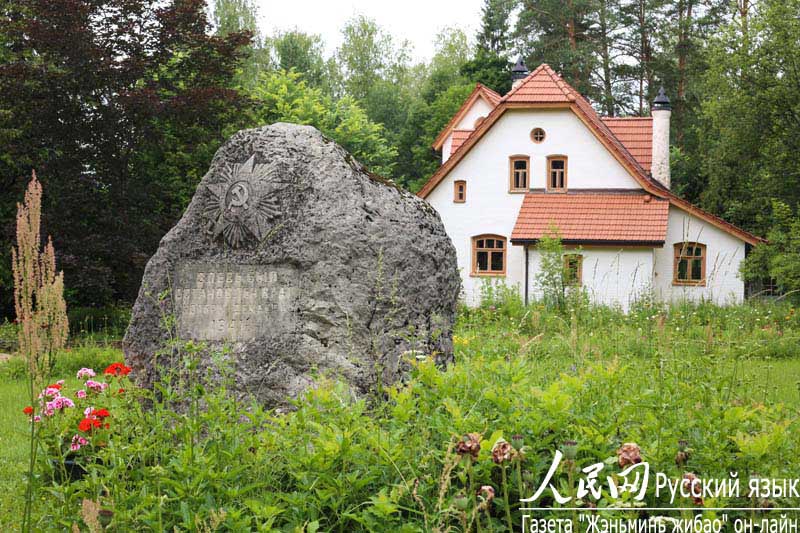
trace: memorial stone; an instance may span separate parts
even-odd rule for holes
[[[429,356],[442,366],[452,359],[452,328],[460,284],[454,249],[436,212],[423,200],[374,175],[354,160],[347,152],[312,127],[281,123],[237,133],[219,149],[180,222],[167,234],[148,263],[124,343],[126,359],[143,385],[151,385],[170,358],[161,355],[170,338],[195,341],[204,347],[197,355],[208,366],[212,353],[227,353],[234,371],[237,392],[254,396],[268,406],[279,406],[315,384],[321,374],[348,381],[356,392],[366,393],[380,381],[392,384],[404,375],[408,357]]]

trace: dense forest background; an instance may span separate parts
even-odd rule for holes
[[[281,120],[314,125],[346,147],[374,171],[415,192],[439,164],[430,144],[478,81],[503,94],[510,88],[510,65],[520,55],[531,69],[545,61],[592,101],[601,115],[648,115],[650,103],[662,84],[673,101],[673,189],[679,194],[734,223],[771,240],[751,253],[745,270],[751,278],[775,278],[785,292],[800,288],[800,0],[484,0],[481,30],[474,36],[452,27],[435,36],[436,53],[428,63],[412,63],[409,44],[367,18],[355,15],[342,29],[343,42],[332,56],[326,56],[321,38],[293,28],[266,36],[257,30],[255,0],[218,0],[210,6],[201,0],[1,0],[0,17],[0,317],[11,314],[10,246],[13,241],[16,204],[34,168],[45,189],[44,230],[53,236],[72,305],[97,307],[134,300],[146,261],[185,208],[217,147],[234,131]]]

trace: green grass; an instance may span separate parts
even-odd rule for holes
[[[107,490],[114,495],[115,522],[120,530],[192,528],[213,523],[224,508],[223,528],[248,530],[270,523],[284,531],[300,530],[317,521],[321,530],[424,530],[424,521],[461,527],[451,503],[467,490],[462,463],[455,465],[448,447],[459,434],[479,431],[488,442],[498,435],[522,434],[530,450],[526,465],[538,479],[554,449],[570,438],[579,441],[579,461],[584,465],[610,457],[622,441],[637,441],[654,468],[680,475],[674,464],[677,440],[688,439],[694,451],[687,468],[707,478],[752,469],[772,477],[797,477],[800,436],[800,320],[791,306],[753,303],[736,307],[644,305],[628,314],[576,304],[560,313],[536,305],[526,308],[516,299],[500,293],[479,309],[461,309],[454,337],[456,364],[443,373],[424,362],[414,369],[408,384],[387,390],[389,399],[356,401],[339,385],[330,381],[298,402],[298,411],[280,416],[247,407],[249,421],[235,423],[245,407],[224,398],[224,388],[195,389],[209,411],[197,413],[173,412],[166,403],[152,411],[139,411],[135,402],[119,417],[120,438],[104,451],[106,462],[90,481],[49,488],[50,497],[38,505],[41,522],[63,530],[80,520],[76,508],[81,499]],[[21,508],[22,473],[27,453],[23,408],[27,402],[22,375],[14,362],[0,367],[0,441],[3,470],[0,476],[0,529],[11,529]],[[120,351],[84,340],[59,362],[57,377],[72,377],[80,366],[100,367],[121,357]],[[484,448],[473,472],[477,483],[494,485],[499,492],[491,518],[496,532],[504,529],[499,473]],[[417,497],[410,495],[414,480],[418,480]]]

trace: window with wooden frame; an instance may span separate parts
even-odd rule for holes
[[[511,156],[509,159],[510,178],[509,189],[510,192],[523,192],[528,191],[530,159],[528,156],[519,156]]]
[[[565,254],[563,257],[563,282],[565,286],[582,286],[582,266],[583,256],[579,254]]]
[[[472,238],[472,276],[498,276],[505,275],[506,269],[506,238],[498,235],[481,235]]]
[[[547,190],[552,191],[565,192],[567,189],[567,156],[547,156]]]
[[[454,183],[454,194],[453,203],[464,203],[466,200],[466,181],[462,180],[456,180]]]
[[[683,242],[674,244],[674,266],[673,285],[697,285],[704,286],[706,282],[706,245],[694,242]]]

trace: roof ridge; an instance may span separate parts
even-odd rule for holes
[[[556,85],[564,94],[569,100],[574,100],[576,96],[577,91],[546,63],[543,63],[542,66],[551,79]]]
[[[518,91],[522,87],[544,68],[548,64],[544,63],[540,64],[540,65],[524,78],[514,87],[501,98],[501,102],[505,101]]]

